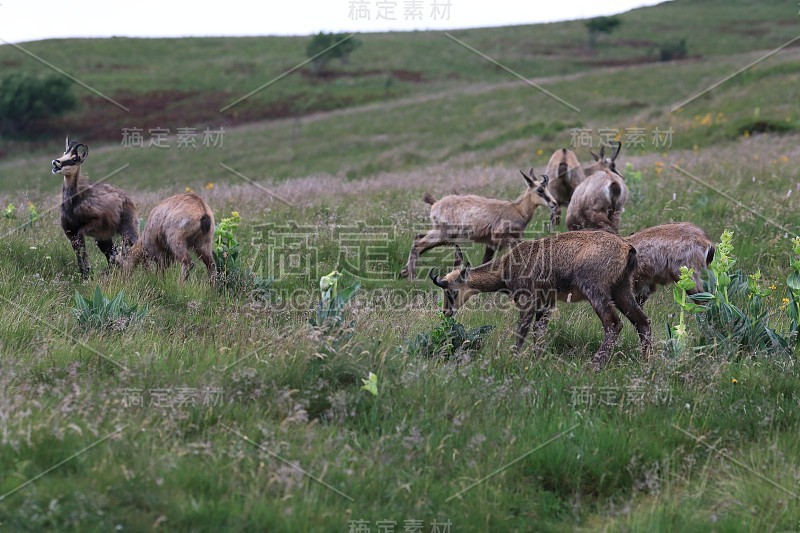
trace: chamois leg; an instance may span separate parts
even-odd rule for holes
[[[544,347],[547,328],[551,315],[552,307],[545,307],[536,311],[535,320],[533,327],[534,331],[533,333],[534,339],[535,353],[537,357],[541,355],[544,350]]]
[[[113,266],[115,262],[115,256],[117,255],[117,251],[114,245],[113,240],[109,239],[101,240],[97,239],[97,245],[106,257],[108,262],[109,266]]]
[[[410,252],[407,264],[400,272],[400,277],[407,277],[414,280],[416,273],[416,264],[418,259],[421,254],[428,250],[448,243],[448,241],[441,231],[433,229],[424,234],[421,234],[416,237]]]
[[[516,341],[514,351],[515,356],[519,354],[527,336],[535,314],[537,314],[534,305],[530,304],[520,309],[520,316],[516,333]]]
[[[517,325],[516,340],[514,351],[515,355],[519,354],[529,332],[534,316],[536,316],[537,321],[541,318],[537,310],[540,306],[538,302],[532,296],[528,291],[518,291],[514,296],[515,303],[520,310],[520,317]]]
[[[550,216],[550,232],[554,231],[560,225],[561,217],[561,205],[559,204],[551,211]]]
[[[590,302],[594,310],[600,319],[603,327],[604,335],[604,340],[592,360],[592,366],[595,371],[599,371],[610,355],[613,348],[622,329],[622,323],[614,308],[614,305],[611,299],[604,298],[599,300],[594,300]]]
[[[487,263],[493,259],[496,250],[494,247],[490,246],[487,245],[486,248],[481,264]]]
[[[199,247],[195,247],[195,251],[200,259],[202,260],[205,265],[207,269],[208,274],[210,283],[214,286],[216,279],[216,275],[217,271],[215,262],[209,246],[201,246]]]
[[[180,241],[172,243],[172,255],[176,261],[180,262],[182,266],[181,269],[181,275],[180,280],[183,284],[188,278],[190,273],[194,266],[188,249],[184,242]]]
[[[614,300],[618,308],[631,322],[635,327],[639,336],[643,359],[646,361],[649,357],[652,347],[652,342],[650,324],[649,320],[641,308],[637,303],[628,285],[628,284],[617,286],[614,296]]]
[[[76,234],[70,231],[64,231],[71,244],[76,254],[79,271],[84,279],[88,278],[90,270],[90,265],[88,255],[86,249],[84,236],[81,234]]]

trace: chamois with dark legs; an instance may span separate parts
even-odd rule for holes
[[[182,265],[180,281],[185,282],[194,266],[189,251],[193,250],[206,266],[210,282],[214,285],[216,276],[216,266],[212,254],[215,223],[213,212],[200,197],[192,193],[183,193],[167,198],[156,206],[149,215],[141,238],[125,257],[121,261],[125,273],[129,274],[135,266],[142,262],[155,264],[158,271],[162,272],[175,261],[179,261]]]
[[[521,242],[500,259],[474,268],[463,263],[461,252],[457,249],[454,270],[442,277],[436,276],[432,269],[429,273],[432,282],[444,290],[444,314],[450,317],[474,295],[483,292],[504,292],[510,295],[521,312],[517,326],[515,350],[520,352],[533,322],[537,342],[543,335],[556,300],[571,302],[588,300],[601,321],[605,338],[592,359],[593,368],[599,371],[610,355],[623,326],[616,311],[620,310],[635,326],[640,340],[642,355],[646,359],[651,351],[651,333],[648,319],[634,298],[630,283],[638,261],[635,248],[616,235],[599,231],[574,231],[531,241]]]
[[[558,206],[547,188],[549,178],[544,174],[538,182],[532,176],[520,171],[527,184],[527,190],[515,201],[510,201],[471,195],[448,195],[437,201],[429,194],[425,194],[424,201],[431,204],[430,219],[433,227],[427,233],[419,235],[415,238],[407,263],[401,272],[401,276],[413,279],[416,274],[416,264],[419,256],[427,250],[459,240],[476,242],[486,246],[483,262],[488,262],[492,259],[496,250],[502,247],[516,244],[521,238],[537,207],[544,206],[549,208],[552,222],[553,210]]]
[[[88,145],[71,141],[67,137],[65,151],[59,158],[52,160],[52,173],[63,175],[62,203],[60,216],[62,228],[76,253],[79,271],[84,278],[88,277],[90,270],[90,263],[85,244],[85,237],[93,237],[110,265],[115,264],[115,257],[118,251],[113,242],[113,237],[119,233],[122,237],[123,250],[132,246],[138,241],[138,215],[134,202],[121,190],[105,183],[93,183],[85,179],[81,172],[81,166],[88,156]]]

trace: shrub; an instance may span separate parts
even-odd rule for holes
[[[675,60],[682,59],[688,56],[688,50],[686,42],[686,39],[669,41],[662,43],[659,47],[659,57],[660,61],[665,62]]]
[[[105,297],[98,285],[94,292],[93,298],[85,299],[76,289],[74,297],[75,301],[74,314],[79,324],[87,328],[91,328],[107,330],[123,330],[133,323],[142,320],[148,312],[148,307],[144,306],[140,309],[137,304],[132,305],[125,301],[123,289],[112,299]]]
[[[0,78],[0,134],[16,135],[30,125],[33,120],[49,116],[59,115],[76,107],[76,100],[70,91],[71,85],[69,81],[63,77],[54,75],[43,78],[36,77],[23,72],[16,72]]]
[[[348,63],[350,54],[356,49],[361,46],[362,42],[358,39],[354,37],[347,38],[347,34],[341,34],[321,32],[313,36],[306,49],[306,55],[310,58],[314,58],[311,63],[311,70],[315,75],[319,75],[323,72],[325,67],[332,59],[339,58],[342,63]]]
[[[621,19],[615,16],[603,16],[590,19],[584,23],[589,35],[589,47],[594,48],[597,40],[597,36],[601,33],[611,34],[621,23]]]

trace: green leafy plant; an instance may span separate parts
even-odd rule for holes
[[[714,295],[704,292],[689,296],[687,291],[695,287],[695,282],[693,278],[694,270],[683,265],[680,269],[680,276],[673,289],[673,296],[680,309],[679,314],[679,323],[673,328],[667,322],[667,339],[669,348],[673,355],[677,355],[683,352],[686,344],[687,328],[685,322],[685,317],[686,313],[696,314],[706,310],[705,306],[695,303],[697,301],[709,301],[714,299]]]
[[[317,306],[315,314],[310,319],[310,323],[313,327],[320,328],[326,331],[330,331],[342,325],[344,321],[344,308],[349,301],[353,298],[360,287],[360,283],[357,282],[341,291],[338,291],[338,282],[341,276],[340,272],[334,271],[329,274],[320,278],[320,300]]]
[[[140,321],[146,316],[148,309],[146,305],[141,308],[136,304],[132,305],[125,301],[123,289],[112,300],[102,294],[101,288],[97,285],[92,298],[85,299],[76,289],[74,297],[75,305],[73,312],[79,324],[87,328],[110,330],[122,330],[134,323]]]
[[[372,372],[369,372],[368,377],[362,380],[363,386],[362,384],[361,390],[364,390],[377,397],[378,395],[378,380],[377,375]]]
[[[5,209],[3,214],[4,218],[8,219],[12,219],[16,218],[16,206],[12,203],[10,203]]]
[[[792,271],[787,278],[786,283],[788,291],[788,301],[785,301],[786,307],[786,311],[791,323],[791,327],[790,334],[794,343],[796,348],[800,346],[800,237],[795,237],[792,241],[793,248],[790,260],[790,266]]]
[[[761,287],[761,271],[748,275],[741,272],[732,273],[731,268],[736,262],[733,252],[733,232],[725,230],[716,249],[715,258],[709,268],[706,290],[714,295],[714,299],[707,308],[706,312],[698,315],[698,323],[703,334],[715,343],[731,343],[751,351],[786,351],[790,345],[790,338],[782,335],[769,325],[769,320],[774,308],[766,302],[773,290]]]
[[[26,227],[31,227],[41,218],[35,206],[32,202],[28,202],[28,216],[26,224]]]
[[[241,222],[241,218],[238,211],[232,211],[230,217],[223,218],[216,226],[212,255],[217,268],[217,285],[223,292],[238,294],[249,294],[254,300],[264,300],[270,297],[273,279],[260,276],[242,263],[240,255],[241,247],[236,232]]]
[[[409,352],[428,357],[434,357],[439,356],[447,358],[466,353],[479,350],[486,336],[493,330],[495,326],[487,325],[468,330],[453,318],[439,313],[440,321],[438,325],[429,332],[418,334],[409,344]]]
[[[238,211],[233,211],[230,217],[223,218],[217,225],[215,229],[215,233],[214,248],[212,254],[217,267],[218,272],[224,273],[232,271],[239,266],[239,260],[240,246],[237,238],[235,232],[241,221]]]

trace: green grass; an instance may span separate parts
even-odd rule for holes
[[[578,74],[579,78],[554,76],[544,87],[581,108],[580,115],[492,68],[435,33],[366,35],[350,69],[370,69],[387,49],[396,49],[385,69],[419,70],[430,82],[411,84],[385,102],[302,118],[230,126],[220,149],[128,149],[93,139],[85,170],[95,179],[130,163],[109,181],[131,192],[144,215],[165,196],[191,187],[203,195],[220,219],[234,209],[243,216],[239,234],[244,264],[276,278],[270,302],[210,289],[201,267],[181,286],[177,267],[162,276],[139,270],[128,280],[106,268],[102,254],[90,243],[93,277],[84,283],[58,221],[60,179],[48,171],[62,140],[5,145],[0,170],[0,206],[19,205],[18,219],[0,219],[0,392],[0,495],[20,489],[0,501],[0,529],[15,531],[169,530],[184,531],[343,531],[351,520],[393,520],[401,531],[405,520],[452,522],[452,530],[789,531],[799,528],[800,382],[795,357],[744,353],[728,346],[702,346],[695,323],[690,321],[690,347],[680,358],[666,358],[664,324],[676,322],[677,306],[664,288],[645,307],[656,337],[655,355],[642,362],[635,333],[627,322],[611,364],[597,375],[587,366],[602,337],[599,322],[587,304],[559,305],[541,357],[510,354],[516,313],[502,295],[476,298],[456,317],[468,328],[495,325],[479,352],[454,360],[414,356],[409,341],[438,325],[439,290],[427,280],[396,280],[414,236],[428,223],[422,194],[476,193],[511,199],[523,190],[517,168],[543,170],[552,150],[569,145],[572,127],[674,129],[671,147],[625,147],[619,159],[643,173],[622,218],[621,234],[674,219],[695,222],[716,239],[725,227],[735,231],[736,266],[774,284],[772,325],[787,327],[779,307],[788,270],[788,234],[798,232],[798,50],[787,49],[676,112],[670,108],[792,37],[793,26],[767,22],[788,19],[780,3],[676,2],[626,14],[619,32],[603,38],[593,60],[634,57],[644,52],[621,41],[689,36],[689,52],[704,57],[678,63],[634,65],[609,72],[573,54],[586,40],[580,22],[456,32],[462,38],[528,75]],[[30,43],[36,52],[84,69],[87,80],[112,93],[138,79],[137,92],[164,89],[233,92],[250,87],[243,62],[279,70],[302,58],[302,38],[241,39],[111,40]],[[344,268],[340,288],[360,280],[363,287],[348,312],[355,336],[344,343],[323,342],[307,323],[316,302],[319,275]],[[74,292],[90,295],[96,286],[149,309],[136,326],[112,332],[82,327],[73,316]],[[340,254],[341,236],[365,235],[378,232],[376,278],[359,280]],[[279,276],[267,251],[282,234],[301,235],[300,259],[299,276]],[[452,264],[450,249],[423,254],[419,272]],[[339,89],[302,87],[308,80],[287,78],[282,94]],[[42,216],[32,227],[17,230],[31,200]],[[541,210],[528,228],[529,239],[547,232]],[[360,388],[370,371],[379,376],[377,398]],[[342,91],[384,91],[377,77]],[[710,188],[670,168],[673,163],[706,181]],[[469,245],[464,252],[477,264],[483,249]],[[258,183],[253,185],[220,167],[220,161]],[[27,486],[21,484],[64,460],[64,464]],[[92,61],[78,63],[76,53],[90,49]],[[131,62],[137,69],[97,67]],[[537,446],[572,427],[541,450]]]

